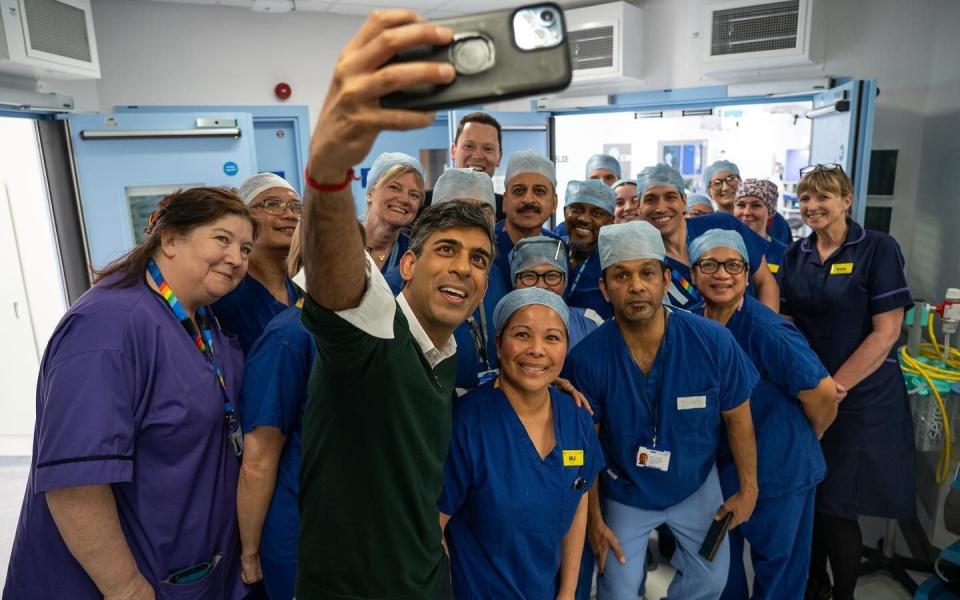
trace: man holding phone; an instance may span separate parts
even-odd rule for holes
[[[445,45],[452,41],[452,30],[422,21],[412,11],[374,11],[341,54],[311,142],[302,228],[303,258],[309,295],[304,299],[303,320],[316,339],[318,351],[304,422],[300,504],[301,516],[296,597],[301,600],[389,598],[449,599],[449,566],[442,546],[437,507],[451,428],[451,402],[456,365],[453,330],[477,307],[487,288],[488,270],[494,253],[491,223],[480,208],[456,201],[428,208],[419,220],[399,267],[407,285],[396,300],[363,248],[350,189],[353,169],[368,153],[381,129],[406,130],[429,126],[435,116],[425,112],[381,108],[381,96],[418,85],[451,83],[456,74],[448,63],[385,64],[399,51],[420,45]]]

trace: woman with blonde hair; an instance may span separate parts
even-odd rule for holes
[[[422,164],[411,156],[397,152],[380,154],[374,162],[367,176],[367,212],[363,220],[367,249],[382,273],[398,266],[400,258],[406,252],[409,242],[408,230],[415,218],[422,203],[425,173]]]

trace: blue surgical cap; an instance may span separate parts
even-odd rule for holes
[[[618,179],[622,177],[621,166],[618,160],[612,156],[607,154],[595,154],[588,159],[586,166],[585,177],[589,178],[593,171],[600,168],[606,169],[615,174]]]
[[[683,178],[677,170],[665,164],[657,164],[657,165],[646,167],[637,175],[637,191],[638,197],[642,197],[645,192],[653,187],[662,186],[671,186],[675,188],[679,194],[684,195],[685,191]]]
[[[689,242],[689,257],[691,264],[696,262],[700,258],[702,254],[711,249],[718,248],[729,248],[738,252],[745,262],[749,263],[749,256],[742,236],[735,230],[718,229],[714,228],[708,230],[693,240]]]
[[[703,174],[703,180],[705,184],[709,185],[710,181],[714,178],[715,174],[722,171],[728,171],[740,177],[740,172],[738,166],[732,162],[724,160],[718,160],[707,167]]]
[[[425,180],[425,172],[423,167],[420,162],[410,155],[398,152],[388,152],[380,155],[375,159],[367,175],[366,189],[369,191],[373,190],[381,177],[389,170],[396,165],[402,165],[414,170],[419,174],[421,181]]]
[[[647,221],[639,220],[625,223],[608,225],[601,228],[598,241],[601,269],[605,269],[614,264],[624,261],[642,259],[651,259],[663,262],[666,252],[660,231]]]
[[[552,185],[556,188],[556,171],[555,164],[551,161],[533,150],[521,150],[512,154],[509,159],[505,179],[505,184],[509,183],[515,175],[525,173],[533,173],[541,175],[550,181]]]
[[[493,321],[497,334],[501,333],[503,328],[512,315],[518,310],[527,306],[536,304],[545,306],[555,311],[560,317],[568,331],[569,329],[569,310],[563,299],[559,295],[544,289],[534,287],[514,290],[505,295],[497,304],[493,313]]]
[[[619,187],[628,184],[637,185],[637,181],[630,179],[618,179],[611,187],[611,189],[615,190]]]
[[[517,273],[536,266],[547,264],[554,266],[566,276],[568,272],[567,265],[567,253],[566,246],[562,240],[544,236],[535,236],[521,239],[510,252],[509,257],[511,282],[515,284]]]
[[[289,182],[273,173],[269,172],[263,172],[248,178],[242,183],[238,189],[238,194],[243,200],[245,204],[250,205],[259,194],[269,189],[276,188],[288,189],[293,191],[299,199],[299,195]]]
[[[496,204],[492,179],[484,172],[475,170],[471,168],[449,168],[439,177],[434,187],[432,199],[432,204],[435,205],[454,200],[477,200],[487,203],[496,210]]]
[[[567,185],[565,197],[565,206],[569,206],[577,203],[587,204],[598,207],[613,215],[615,210],[616,196],[613,190],[598,180],[589,180],[583,181],[571,180]]]
[[[709,207],[713,212],[714,208],[710,198],[700,194],[691,194],[688,198],[685,206],[686,210],[690,210],[693,206],[701,205]]]

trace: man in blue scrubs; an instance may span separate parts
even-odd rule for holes
[[[577,181],[568,182],[565,198],[565,221],[568,234],[569,258],[569,281],[565,295],[565,299],[569,306],[594,309],[604,320],[610,318],[613,313],[611,306],[604,297],[599,288],[600,266],[597,242],[601,228],[613,222],[616,198],[612,189],[597,180]]]
[[[730,552],[725,540],[712,563],[697,554],[712,521],[732,512],[731,528],[749,520],[757,497],[755,440],[748,398],[758,379],[756,371],[728,331],[702,318],[662,306],[670,280],[663,241],[658,231],[647,222],[637,221],[605,227],[599,239],[602,274],[601,289],[614,307],[615,320],[608,321],[570,353],[564,373],[591,401],[608,465],[600,485],[590,492],[588,536],[600,572],[598,600],[635,600],[645,571],[645,555],[650,531],[665,522],[677,538],[679,548],[671,561],[678,571],[668,591],[669,599],[695,600],[720,598],[726,582]],[[724,502],[715,464],[724,424],[738,474],[740,490]]]
[[[605,185],[615,189],[617,181],[621,179],[622,175],[622,169],[618,160],[613,156],[606,154],[595,154],[590,157],[586,164],[584,176],[586,180],[596,180],[600,181]],[[558,235],[565,237],[569,234],[568,224],[565,221],[558,224],[554,231]]]
[[[493,262],[504,276],[510,277],[509,254],[517,242],[525,238],[535,236],[560,237],[543,226],[556,209],[558,201],[556,190],[556,170],[553,162],[531,150],[522,150],[511,154],[506,171],[503,207],[505,218],[497,223],[495,229],[497,254]],[[513,281],[507,279],[504,284],[508,290],[513,288]]]
[[[718,160],[708,166],[703,175],[703,179],[707,192],[718,207],[718,211],[732,215],[737,190],[742,178],[738,167],[735,163],[724,160]],[[774,239],[788,246],[793,241],[792,232],[785,218],[774,209],[766,225],[766,232]]]
[[[749,597],[743,559],[744,539],[750,543],[754,580],[752,599],[803,599],[810,560],[816,484],[826,475],[825,461],[817,439],[832,423],[837,413],[836,385],[797,327],[746,294],[746,248],[738,232],[712,229],[691,242],[690,249],[694,281],[706,302],[692,311],[727,327],[762,376],[750,397],[757,438],[759,499],[751,520],[730,533],[731,563],[724,599],[739,600]],[[740,487],[728,447],[723,446],[718,457],[718,469],[724,497],[732,496]]]
[[[688,308],[702,301],[691,280],[687,243],[710,228],[737,230],[745,240],[750,257],[751,280],[756,288],[757,298],[776,311],[779,307],[779,288],[764,259],[768,243],[731,215],[720,213],[689,219],[684,219],[685,195],[683,179],[679,172],[666,165],[657,165],[643,169],[637,178],[640,216],[661,232],[666,250],[665,261],[669,266],[672,279],[665,301],[673,307]]]

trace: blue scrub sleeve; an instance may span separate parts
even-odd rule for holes
[[[737,407],[747,400],[759,380],[759,376],[750,359],[743,351],[731,333],[726,329],[717,330],[718,337],[717,354],[720,358],[721,364],[718,370],[721,376],[719,395],[720,411],[728,411]]]
[[[444,466],[444,485],[438,504],[439,511],[449,516],[454,515],[466,499],[468,492],[474,481],[474,461],[476,449],[470,447],[469,426],[466,419],[460,418],[455,413],[453,428],[450,445]]]
[[[55,352],[46,358],[50,365],[40,375],[42,416],[37,423],[36,467],[34,474],[34,492],[90,485],[132,482],[136,424],[134,413],[134,402],[139,396],[135,384],[136,365],[120,350],[94,350],[61,358]],[[79,329],[69,335],[84,335]]]
[[[869,291],[869,309],[871,315],[877,315],[897,308],[913,306],[912,297],[903,272],[905,262],[898,244],[895,239],[884,234],[878,241],[869,267],[867,284]]]
[[[606,465],[606,459],[600,442],[592,423],[590,423],[586,433],[587,443],[587,457],[585,462],[584,477],[586,484],[583,490],[585,494],[593,485],[599,473]]]
[[[765,335],[761,350],[757,354],[762,362],[766,377],[778,386],[788,396],[794,398],[802,391],[814,389],[820,381],[829,375],[819,358],[810,347],[806,339],[796,327],[789,323],[785,323],[770,335]]]
[[[399,269],[395,267],[388,270],[384,275],[384,277],[390,289],[394,296],[398,295],[402,289],[404,283],[401,275]]]
[[[244,433],[248,433],[258,426],[276,426],[288,438],[296,427],[300,402],[305,397],[307,383],[312,365],[310,359],[283,338],[283,328],[271,331],[257,342],[245,368],[240,404],[238,409]]]
[[[569,353],[560,376],[570,381],[574,387],[586,397],[594,412],[593,417],[594,423],[600,423],[603,416],[603,403],[591,371],[595,371],[600,365],[593,363],[586,346],[581,343]]]
[[[736,228],[743,238],[749,255],[750,269],[751,275],[755,273],[759,267],[763,258],[764,258],[768,247],[768,242],[758,235],[743,223],[734,219],[737,223]]]

